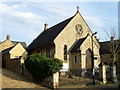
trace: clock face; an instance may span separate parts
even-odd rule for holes
[[[83,33],[82,26],[79,24],[78,23],[75,27],[76,31],[76,33],[81,35]]]

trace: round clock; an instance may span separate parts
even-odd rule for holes
[[[82,26],[79,24],[78,23],[75,27],[77,34],[81,34],[80,35],[83,33]]]

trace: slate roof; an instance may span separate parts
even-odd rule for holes
[[[111,51],[112,45],[111,41],[107,41],[105,42],[100,42],[100,54],[111,54]],[[119,40],[115,40],[114,39],[115,45],[119,45],[118,49],[120,50],[120,41]]]
[[[14,41],[10,41],[15,45],[17,45],[19,42],[25,49],[26,47],[27,46],[25,42]]]
[[[11,42],[15,45],[11,47],[4,50],[2,50],[2,54],[10,53],[8,52],[19,43],[21,43],[21,45],[25,48],[26,48],[26,44],[27,43],[23,42],[11,41]]]
[[[77,51],[82,44],[84,42],[88,35],[84,38],[79,39],[76,43],[75,41],[75,44],[72,45],[74,45],[72,49],[70,50],[71,52],[76,51]]]
[[[15,45],[17,45],[19,42],[25,49],[27,46],[25,42],[14,41],[10,41]],[[5,42],[5,41],[1,42],[0,43],[1,44]]]
[[[27,46],[25,42],[12,41],[11,42],[15,45],[4,50],[2,50],[2,54],[6,54],[7,53],[14,47],[19,43],[20,43],[25,49],[26,47]],[[0,43],[1,45],[4,41]]]
[[[32,50],[36,48],[46,46],[53,43],[54,40],[59,34],[66,26],[72,19],[74,16],[73,16],[68,19],[55,25],[54,26],[49,28],[46,30],[45,30],[34,40],[33,41],[27,48],[27,51]]]

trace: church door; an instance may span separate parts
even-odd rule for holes
[[[87,49],[86,52],[86,68],[87,72],[86,72],[88,77],[91,77],[92,73],[92,54],[91,50]]]

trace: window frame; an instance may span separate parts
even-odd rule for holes
[[[67,45],[64,45],[64,60],[67,60]]]

